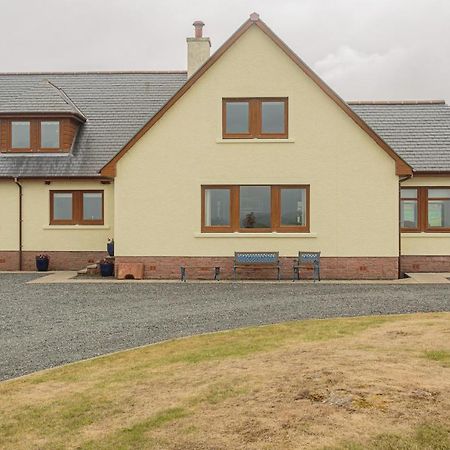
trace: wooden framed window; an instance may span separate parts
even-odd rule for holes
[[[414,187],[410,188],[401,188],[400,208],[401,232],[450,232],[450,187]]]
[[[271,139],[282,139],[288,137],[288,98],[227,98],[222,100],[222,116],[223,138],[233,139],[253,139],[258,138]]]
[[[0,141],[0,151],[3,152],[62,152],[69,151],[75,134],[76,128],[72,119],[60,119],[49,117],[40,119],[34,118],[15,119],[11,118],[2,119],[0,125],[1,138]]]
[[[50,225],[104,225],[104,191],[50,191]]]
[[[309,186],[305,185],[214,185],[212,186],[202,186],[202,232],[262,232],[309,232]]]

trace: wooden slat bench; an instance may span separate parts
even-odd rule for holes
[[[235,281],[237,278],[237,268],[268,268],[272,267],[277,270],[277,279],[280,280],[280,269],[279,252],[235,252],[234,261],[233,271]]]

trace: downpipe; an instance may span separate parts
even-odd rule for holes
[[[19,231],[19,271],[23,271],[23,187],[18,178],[16,176],[14,179],[14,183],[18,186],[19,192],[19,221],[18,225]]]

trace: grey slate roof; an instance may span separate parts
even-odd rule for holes
[[[62,89],[55,86],[48,79],[44,79],[31,82],[23,91],[18,94],[13,90],[6,92],[4,100],[0,104],[0,113],[57,113],[67,113],[76,115],[85,118],[81,111],[76,106]]]
[[[45,112],[81,112],[87,119],[81,127],[76,139],[72,152],[68,154],[0,154],[0,177],[64,177],[99,176],[98,172],[168,100],[185,82],[187,77],[185,72],[146,72],[110,73],[19,74],[0,74],[0,112],[22,112],[26,106],[29,112],[36,112],[41,109]]]
[[[430,102],[378,103],[354,104],[350,103],[351,108],[376,132],[407,162],[411,165],[414,171],[450,171],[450,107],[442,102]]]
[[[141,72],[103,73],[80,73],[0,74],[0,113],[55,112],[83,115],[86,119],[77,136],[72,152],[68,154],[0,154],[0,177],[82,177],[99,176],[98,172],[168,100],[186,81],[186,72]],[[367,103],[349,105],[364,120],[403,158],[417,171],[450,171],[450,107],[444,104],[429,103],[391,104]]]

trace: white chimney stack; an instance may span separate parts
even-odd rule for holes
[[[201,21],[195,21],[193,24],[195,31],[194,37],[188,37],[187,40],[188,55],[187,56],[187,73],[189,78],[203,65],[210,56],[210,48],[211,46],[210,39],[206,37],[203,37],[203,28],[205,24]]]

